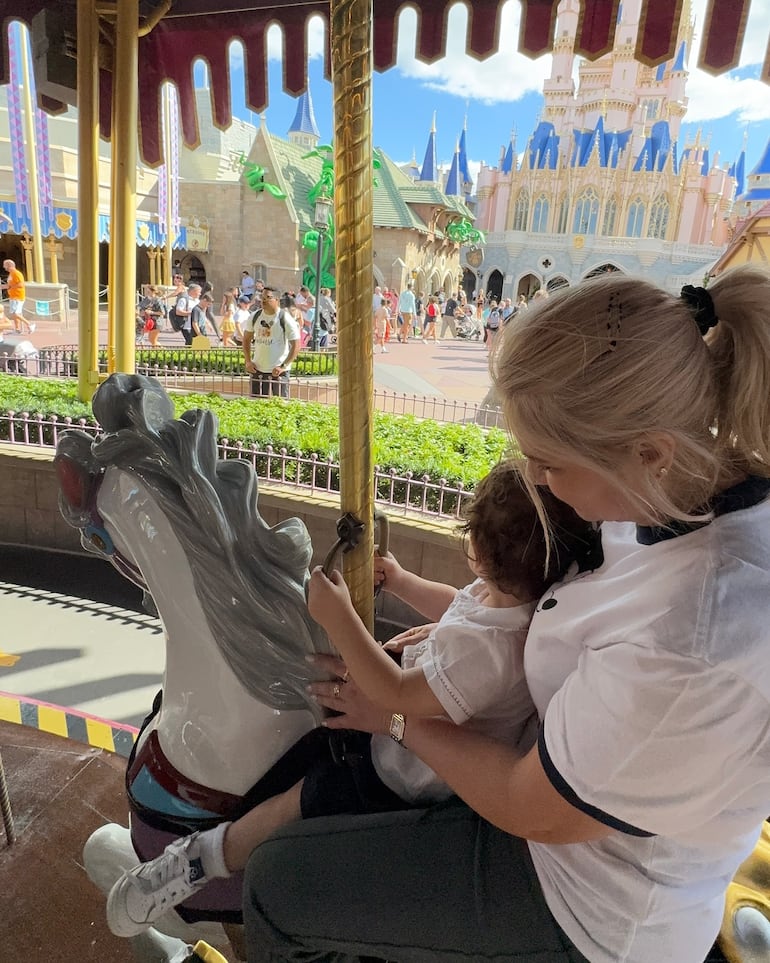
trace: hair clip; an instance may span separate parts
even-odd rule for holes
[[[609,296],[608,310],[607,331],[610,351],[615,351],[621,330],[621,323],[623,316],[623,311],[620,296],[616,291]]]

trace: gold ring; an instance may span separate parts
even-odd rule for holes
[[[341,680],[343,684],[348,682],[350,674],[348,669],[347,668]]]
[[[341,692],[340,685],[336,683],[335,684],[332,691],[335,699],[339,699],[340,697]]]

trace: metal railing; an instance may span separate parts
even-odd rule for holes
[[[259,479],[306,492],[311,495],[339,494],[339,463],[313,453],[289,452],[286,448],[260,447],[222,438],[218,444],[218,454],[221,459],[235,458],[249,460]],[[399,472],[394,469],[385,470],[375,465],[375,500],[382,506],[405,514],[412,513],[442,519],[457,519],[461,517],[464,503],[472,494],[461,485],[451,486],[445,479],[432,479],[429,475],[416,476],[410,472]],[[83,419],[45,417],[39,414],[10,412],[0,413],[0,442],[22,446],[34,446],[55,449],[63,430],[77,428],[95,436],[101,432],[100,427]]]
[[[179,364],[136,364],[137,373],[154,377],[167,389],[177,391],[216,393],[225,397],[250,397],[250,379],[237,359],[228,360],[228,351],[219,351],[226,357],[213,359],[205,357],[210,353],[188,350]],[[455,401],[439,396],[411,394],[376,388],[372,400],[377,411],[397,415],[409,415],[442,423],[475,424],[483,428],[504,428],[504,419],[500,407],[471,402]],[[25,359],[0,359],[0,372],[72,379],[77,378],[77,348],[69,345],[39,349],[38,356]],[[338,407],[340,394],[337,377],[321,375],[309,378],[293,377],[290,381],[290,398]],[[314,356],[308,364],[322,366],[332,356],[322,352]],[[100,360],[100,370],[106,374],[106,356]],[[214,370],[202,370],[207,366]]]

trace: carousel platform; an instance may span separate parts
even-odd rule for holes
[[[106,925],[104,897],[88,879],[82,861],[83,843],[93,831],[107,822],[127,823],[127,807],[124,792],[125,758],[113,752],[27,726],[0,720],[0,747],[14,819],[15,841],[10,844],[0,822],[0,877],[3,881],[0,920],[0,959],[52,963],[127,963],[135,958],[128,941],[112,936]],[[228,944],[215,947],[232,963],[236,961]]]

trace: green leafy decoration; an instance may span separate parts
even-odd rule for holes
[[[477,245],[485,243],[485,234],[481,231],[475,228],[466,217],[461,220],[450,224],[446,227],[445,232],[446,236],[452,241],[459,244],[466,244]]]
[[[288,196],[277,185],[271,184],[265,181],[266,170],[258,164],[248,161],[242,152],[238,159],[238,162],[242,169],[244,178],[249,188],[256,193],[261,193],[266,191],[274,197],[278,199],[284,199]]]

